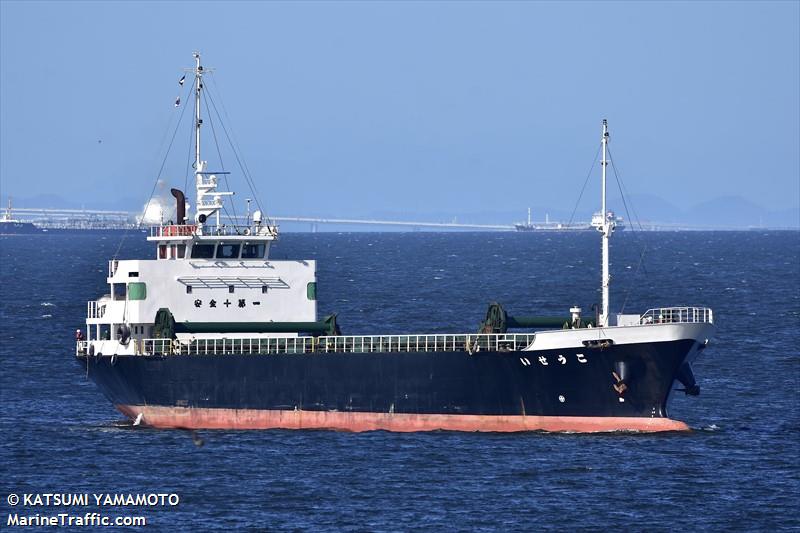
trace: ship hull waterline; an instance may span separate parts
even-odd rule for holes
[[[501,433],[534,431],[576,433],[689,431],[689,427],[683,422],[666,418],[620,417],[577,417],[563,416],[403,414],[399,413],[338,412],[237,409],[222,409],[115,405],[119,411],[134,421],[141,414],[147,426],[162,429],[189,429],[256,430],[280,429],[297,430],[328,430],[348,432],[382,431],[399,432],[454,431],[469,432],[496,432]]]
[[[403,432],[441,430],[502,432],[535,431],[572,432],[639,432],[688,431],[687,424],[667,417],[667,402],[680,366],[695,355],[700,344],[693,340],[611,346],[603,349],[574,349],[471,353],[458,351],[442,352],[172,355],[158,356],[78,356],[90,376],[117,409],[131,419],[151,427],[195,429],[321,429],[358,432],[376,430]],[[621,364],[625,366],[625,390],[620,394],[617,379]]]

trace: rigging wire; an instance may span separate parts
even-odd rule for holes
[[[209,113],[209,123],[211,126],[212,134],[220,163],[221,169],[224,173],[225,167],[221,151],[219,145],[214,125],[213,114]],[[236,223],[238,217],[236,211],[235,203],[231,197],[231,209],[233,213],[233,216],[228,212],[227,205],[223,202],[223,211],[228,217],[233,219],[233,224],[235,228],[238,227]],[[232,190],[229,184],[227,173],[222,175],[228,192]],[[203,95],[207,107],[211,108],[208,104],[209,98],[210,98],[204,90]]]
[[[195,137],[194,134],[196,125],[193,124],[194,120],[190,121],[189,133],[188,152],[187,163],[185,169],[185,175],[183,192],[188,191],[188,184],[190,172],[189,170],[192,166],[194,157],[193,153],[194,141]],[[197,104],[196,99],[193,99],[193,116],[196,116],[196,106]]]
[[[609,158],[620,192],[626,211],[626,213],[630,220],[632,220],[628,211],[628,206],[625,197],[629,196],[627,190],[624,186],[624,184],[618,174],[616,165],[614,164],[613,157],[609,146],[608,148]],[[631,202],[631,209],[636,219],[637,224],[639,227],[639,229],[643,231],[643,227],[640,221],[632,201]]]
[[[138,230],[141,228],[157,187],[164,169],[170,151],[181,123],[186,107],[187,106],[183,106],[168,146],[165,153],[145,207],[139,220],[134,229]],[[112,261],[116,260],[127,237],[130,230],[126,229],[121,238],[118,246],[112,257]],[[171,119],[169,125],[171,124]]]
[[[256,189],[255,184],[249,174],[249,170],[247,170],[246,165],[240,157],[237,149],[225,126],[225,124],[216,106],[212,95],[209,93],[209,98],[212,107],[216,113],[221,126],[226,136],[228,143],[232,150],[241,170],[247,184],[254,198],[259,209],[263,210],[260,203],[258,193]],[[236,217],[234,212],[234,226]]]
[[[251,176],[249,169],[239,154],[240,151],[234,141],[231,133],[229,133],[214,100],[214,98],[210,91],[208,95],[212,107],[216,113],[231,148],[244,176],[246,181],[254,196],[259,209],[261,209],[258,192],[254,181]],[[222,106],[228,120],[229,119],[220,96],[220,105]],[[215,84],[215,91],[216,89],[216,82]]]
[[[571,225],[587,185],[597,161],[602,145],[601,143],[598,147],[591,166],[584,181],[583,186],[570,216],[567,226]]]
[[[578,198],[573,209],[566,227],[569,228],[573,222],[577,210],[596,164],[603,144],[598,144],[598,147],[589,170],[586,175],[585,179]],[[557,255],[554,254],[550,262],[550,269],[552,270],[557,261]]]
[[[215,77],[211,71],[211,79],[214,86],[214,90],[219,93],[220,107],[222,108],[225,118],[228,123],[232,123],[230,117],[224,104],[221,91],[218,87]],[[232,148],[235,143],[238,147],[238,142],[235,138],[235,133],[231,129],[231,134],[228,141],[231,142]],[[243,157],[242,160],[243,171],[246,171],[246,174],[251,177],[252,175]],[[215,110],[220,118],[221,124],[224,125],[225,121],[222,121],[222,118],[215,106]],[[212,104],[214,104],[213,97],[209,91],[209,96],[212,100]]]
[[[260,202],[260,194],[250,171],[240,154],[241,150],[237,149],[237,145],[234,141],[231,131],[230,135],[218,110],[213,96],[210,90],[208,94],[213,108],[218,117],[229,144],[240,167],[258,208],[267,218],[269,224],[272,224],[272,222],[266,213]],[[210,77],[215,91],[219,92],[220,105],[225,115],[225,117],[230,123],[230,119],[224,104],[221,94],[216,83],[213,73]]]
[[[644,263],[644,258],[647,251],[647,244],[642,241],[633,224],[631,224],[632,232],[637,242],[641,246],[641,250],[637,266],[625,292],[625,297],[619,313],[623,313],[626,306],[636,279],[640,270],[646,275],[647,273]],[[643,228],[632,202],[629,211],[627,198],[627,191],[619,175],[610,149],[608,149],[609,158],[611,165],[618,187],[628,219],[633,222],[630,212],[632,210],[639,229],[643,231]]]

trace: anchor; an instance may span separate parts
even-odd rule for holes
[[[627,382],[628,376],[628,370],[625,362],[621,361],[614,362],[614,371],[611,372],[616,382],[612,385],[614,389],[621,397],[628,388]]]
[[[690,363],[687,361],[682,364],[678,371],[676,378],[685,388],[675,390],[684,392],[686,395],[697,396],[700,394],[700,388],[697,384]]]

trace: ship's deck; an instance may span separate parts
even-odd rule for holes
[[[176,339],[131,339],[133,355],[141,356],[186,355],[268,354],[350,353],[423,352],[451,352],[458,351],[472,353],[483,351],[501,352],[506,351],[522,351],[536,340],[536,333],[497,333],[493,334],[430,334],[355,336],[319,336],[228,338],[211,337],[201,338],[195,337]],[[662,324],[713,324],[713,313],[711,309],[698,307],[671,307],[651,309],[640,315],[633,315],[635,320],[629,324],[620,325],[623,330],[627,326],[642,326]],[[77,341],[76,346],[76,355],[88,354],[93,341]],[[603,331],[604,328],[590,328],[582,331]]]
[[[155,339],[131,340],[136,355],[198,355],[342,353],[419,352],[465,351],[472,353],[483,351],[519,351],[530,345],[536,334],[454,334],[440,335],[425,335],[336,336],[302,337],[220,338],[197,338],[189,340],[171,339]],[[77,342],[77,355],[85,354],[90,343],[86,341]]]

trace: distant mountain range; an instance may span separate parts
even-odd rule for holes
[[[682,208],[653,195],[632,195],[631,202],[641,222],[676,223],[701,226],[740,227],[788,227],[800,229],[800,206],[789,209],[768,209],[740,196],[724,196]],[[622,209],[617,208],[617,213],[626,216]],[[614,200],[612,205],[620,205],[622,201]]]
[[[755,227],[800,229],[800,206],[789,209],[768,209],[740,196],[724,196],[685,207],[680,207],[654,195],[631,195],[627,202],[627,209],[618,197],[609,199],[609,206],[619,215],[635,223],[637,219],[643,224],[678,224],[701,227],[706,226],[716,228],[746,228]],[[511,210],[417,212],[413,213],[390,210],[371,210],[358,213],[334,212],[328,207],[324,211],[316,212],[308,211],[290,213],[283,210],[269,214],[276,216],[297,216],[343,218],[364,218],[388,220],[406,220],[434,222],[454,222],[484,224],[511,224],[525,220],[527,216],[527,207]],[[25,198],[13,198],[14,207],[59,208],[72,209],[113,210],[137,212],[142,208],[138,199],[130,198],[114,198],[104,202],[97,201],[81,203],[50,194],[43,194]],[[572,214],[571,210],[532,205],[533,221],[543,222],[548,214],[550,221],[568,222]],[[575,212],[573,221],[587,221],[591,219],[592,210],[580,209]]]

